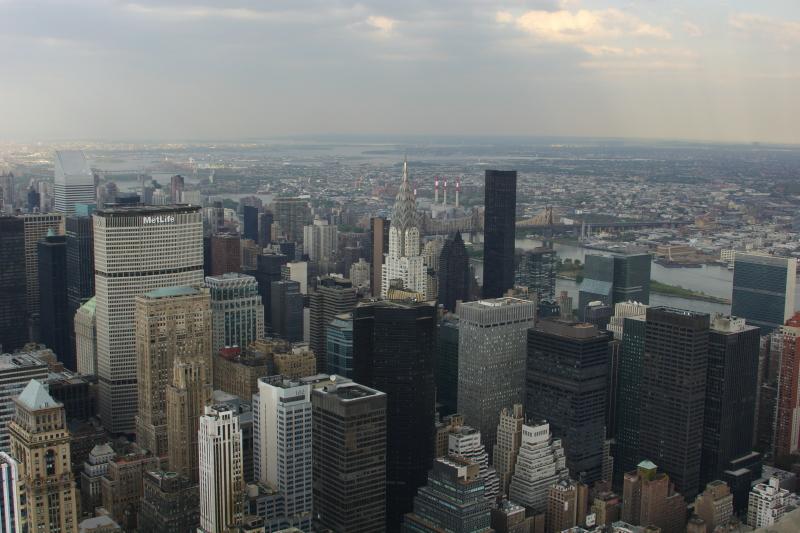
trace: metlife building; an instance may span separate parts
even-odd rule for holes
[[[162,206],[126,206],[118,205],[94,212],[94,240],[97,340],[98,408],[103,425],[113,433],[134,432],[134,420],[137,409],[137,374],[134,331],[134,297],[158,288],[178,286],[195,286],[203,284],[203,227],[200,207],[184,205]]]

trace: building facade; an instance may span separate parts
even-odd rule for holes
[[[76,204],[94,204],[96,200],[96,186],[94,176],[82,151],[55,151],[54,206],[54,210],[67,216],[74,214]]]
[[[569,479],[569,473],[561,441],[552,437],[549,424],[543,421],[532,425],[522,424],[521,445],[519,449],[509,487],[508,495],[510,500],[524,506],[527,510],[529,515],[534,514],[544,513],[547,505],[547,492],[550,486],[563,479]]]
[[[49,371],[47,363],[38,357],[35,352],[31,353],[18,352],[14,354],[0,354],[0,451],[8,451],[10,443],[8,429],[8,425],[11,421],[15,412],[14,398],[19,395],[32,379],[46,383]]]
[[[39,340],[48,347],[54,351],[60,361],[70,370],[76,370],[74,346],[71,341],[70,329],[71,321],[68,308],[66,244],[65,237],[51,232],[38,245],[39,304],[40,311],[39,322]]]
[[[327,374],[343,376],[349,378],[353,378],[353,312],[335,315],[328,325],[327,330],[326,340]]]
[[[514,286],[514,260],[516,228],[515,226],[516,212],[517,171],[485,170],[484,254],[483,298],[500,298]]]
[[[106,429],[114,433],[134,431],[138,399],[134,318],[135,297],[158,288],[181,286],[200,286],[203,281],[202,217],[199,207],[185,206],[158,207],[152,206],[130,206],[99,210],[94,214],[97,350],[98,399],[100,407],[100,417]]]
[[[0,351],[10,352],[23,346],[28,340],[28,332],[26,327],[20,327],[20,317],[27,317],[27,295],[26,290],[27,278],[25,229],[23,219],[19,217],[4,216],[0,218]]]
[[[459,316],[458,397],[458,410],[469,424],[481,432],[490,454],[496,439],[496,431],[500,412],[504,407],[523,402],[525,389],[526,343],[527,330],[534,325],[536,302],[514,298],[501,298],[462,303],[456,308]]]
[[[357,291],[349,279],[332,276],[319,278],[316,289],[310,294],[310,329],[309,338],[311,348],[317,357],[319,373],[326,371],[327,361],[327,336],[331,321],[338,315],[352,312],[358,299]]]
[[[379,533],[385,531],[386,468],[386,394],[356,383],[339,384],[335,384],[314,388],[312,393],[313,423],[313,484],[314,516],[322,527],[338,533]]]
[[[466,302],[470,301],[471,276],[469,265],[469,258],[461,234],[456,232],[444,242],[437,264],[438,290],[438,303],[451,312],[456,312],[456,306],[459,301]]]
[[[212,353],[216,354],[220,348],[236,346],[245,348],[254,340],[263,338],[264,332],[264,308],[258,290],[258,284],[254,276],[238,273],[227,273],[220,276],[209,276],[205,278],[205,284],[209,288],[212,314]]]
[[[785,258],[753,253],[742,253],[736,252],[734,260],[734,271],[731,314],[746,319],[748,324],[759,327],[763,336],[784,324],[794,314],[797,261],[795,258]]]
[[[199,486],[200,508],[200,527],[198,531],[204,533],[225,533],[240,523],[243,517],[243,503],[244,487],[242,457],[242,436],[238,418],[234,412],[225,406],[206,406],[199,423]]]

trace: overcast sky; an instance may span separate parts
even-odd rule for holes
[[[0,139],[228,139],[322,133],[483,134],[641,137],[800,143],[800,0],[496,0],[266,0],[136,0],[84,0],[80,1],[0,0]]]

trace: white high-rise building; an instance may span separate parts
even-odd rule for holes
[[[54,210],[68,216],[75,215],[75,204],[96,204],[96,190],[94,177],[87,161],[82,151],[55,151]]]
[[[382,269],[381,296],[386,298],[393,281],[398,280],[402,282],[404,290],[426,295],[426,287],[427,281],[424,260],[420,248],[420,228],[415,195],[408,180],[407,161],[404,161],[402,182],[396,198],[389,230],[389,250],[385,257]]]
[[[544,421],[536,425],[523,425],[522,432],[522,444],[519,450],[515,467],[509,489],[509,500],[524,506],[531,512],[540,513],[546,510],[548,489],[559,481],[570,478],[561,441],[552,439],[549,424]]]
[[[95,315],[96,317],[96,302],[95,297],[92,297],[78,309],[75,314],[74,321],[77,369],[78,373],[85,375],[96,375],[97,359],[97,333]]]
[[[311,524],[313,495],[312,488],[312,450],[313,446],[312,433],[313,415],[311,397],[311,385],[285,380],[278,375],[259,379],[258,384],[259,393],[253,397],[254,411],[254,468],[256,480],[281,492],[285,502],[285,522],[303,530],[308,530]]]
[[[338,245],[338,228],[334,225],[330,225],[327,220],[315,219],[311,225],[304,226],[303,250],[308,254],[310,261],[321,262],[329,262],[333,261]]]
[[[0,452],[0,531],[4,532],[13,533],[22,531],[23,524],[21,514],[19,464],[13,457],[4,452]]]
[[[499,476],[502,494],[507,495],[511,477],[513,473],[522,439],[522,428],[524,424],[524,410],[522,404],[515,404],[510,408],[505,408],[501,411],[497,431],[497,437],[493,452],[493,465]]]
[[[212,317],[212,354],[216,355],[220,348],[234,346],[245,348],[253,341],[264,337],[264,308],[258,289],[258,284],[254,276],[238,273],[226,273],[219,276],[209,276],[205,278],[206,286],[210,289]]]
[[[198,439],[199,457],[200,533],[225,533],[241,522],[243,515],[244,480],[243,475],[242,436],[237,413],[224,404],[205,407],[205,414],[200,418]]]
[[[480,430],[490,454],[496,440],[496,432],[501,410],[506,407],[523,403],[524,399],[527,346],[527,330],[534,325],[536,302],[515,298],[505,297],[458,304],[456,312],[460,317],[459,326],[458,390],[457,395],[458,412],[462,414],[466,423]]]
[[[789,491],[780,487],[780,480],[775,477],[771,477],[767,483],[760,483],[755,485],[751,490],[748,503],[747,524],[754,528],[765,528],[773,525],[782,518],[786,510],[790,493]]]
[[[137,411],[137,373],[134,322],[134,297],[159,288],[203,285],[203,228],[200,208],[192,206],[118,206],[94,212],[94,239],[97,343],[97,374],[99,383],[98,406],[102,424],[113,433],[132,432]]]
[[[615,304],[614,309],[614,315],[611,317],[610,322],[607,326],[606,330],[612,332],[615,340],[622,340],[624,322],[626,318],[640,317],[644,317],[649,306],[638,302],[628,301]]]
[[[500,480],[494,467],[489,466],[488,456],[486,449],[481,440],[481,432],[469,426],[460,426],[450,431],[448,438],[448,454],[464,457],[480,465],[480,477],[484,484],[485,490],[484,494],[485,498],[494,504],[500,489]]]
[[[353,286],[360,289],[364,288],[368,289],[370,283],[371,265],[362,258],[359,258],[358,262],[352,264],[350,269],[349,276]]]

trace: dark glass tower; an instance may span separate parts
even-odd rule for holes
[[[245,205],[242,210],[243,212],[243,238],[252,240],[258,242],[259,234],[259,211],[257,207],[253,206]]]
[[[796,259],[777,257],[759,254],[735,253],[731,312],[734,316],[745,318],[747,323],[761,328],[761,334],[765,335],[784,324],[794,314],[796,277]]]
[[[259,228],[258,233],[258,241],[261,246],[266,246],[272,242],[272,226],[274,217],[272,212],[267,211],[259,215],[258,224]]]
[[[677,490],[690,502],[698,493],[700,488],[700,469],[703,434],[709,340],[709,314],[664,307],[655,307],[647,309],[644,358],[642,368],[640,404],[640,458],[657,461],[674,482]]]
[[[639,455],[639,435],[641,380],[645,341],[646,322],[644,317],[624,318],[621,349],[619,361],[615,415],[614,480],[614,487],[622,487],[624,474],[635,469],[642,459]]]
[[[486,170],[485,175],[484,251],[483,298],[498,298],[514,286],[514,255],[517,175],[517,171]]]
[[[286,255],[273,253],[263,253],[257,257],[257,269],[253,274],[257,281],[264,308],[264,320],[266,333],[270,333],[272,319],[271,314],[272,310],[271,301],[271,294],[272,282],[282,280],[282,266],[288,262],[288,258]]]
[[[587,484],[601,480],[605,432],[606,386],[608,367],[608,347],[611,336],[606,332],[597,330],[593,325],[549,318],[537,323],[536,327],[528,330],[527,380],[526,385],[526,415],[533,420],[545,420],[549,423],[554,436],[563,440],[567,466],[574,477]]]
[[[66,218],[65,225],[66,232],[67,290],[68,311],[70,346],[75,347],[74,317],[79,307],[94,296],[94,255],[93,222],[88,209],[85,209],[86,215],[72,216]],[[76,211],[83,209],[85,205],[77,204]]]
[[[26,317],[26,271],[24,229],[24,223],[22,218],[14,217],[0,217],[0,352],[9,352],[22,347],[28,341],[27,328],[21,325],[21,317]]]
[[[436,346],[436,307],[430,302],[377,301],[359,305],[354,311],[354,377],[357,382],[386,393],[387,399],[387,530],[398,531],[403,515],[413,509],[413,498],[418,488],[425,484],[427,472],[431,466],[434,449],[434,423],[435,403],[434,362]]]
[[[298,281],[283,280],[271,282],[271,316],[272,334],[276,337],[292,342],[301,342],[303,338],[303,296],[300,292],[300,285]]]
[[[760,340],[759,328],[745,325],[744,319],[716,315],[712,318],[709,340],[703,442],[701,485],[720,479],[725,470],[732,470],[731,461],[752,453],[752,439],[755,417]]]
[[[440,415],[446,416],[457,412],[458,380],[459,321],[457,315],[447,314],[440,323],[437,339],[437,347],[436,370],[435,374],[437,393],[437,401],[440,405]]]
[[[461,234],[457,232],[447,239],[444,244],[440,255],[438,269],[438,303],[451,312],[455,312],[457,301],[469,302],[470,281],[469,258]]]
[[[634,301],[645,304],[649,304],[651,260],[650,254],[615,254],[613,255],[587,255],[585,259],[584,272],[584,279],[580,286],[579,297],[579,313],[581,317],[585,317],[586,307],[591,301],[599,301],[612,307],[617,303],[628,301]]]
[[[41,341],[48,347],[52,349],[62,363],[71,370],[76,370],[74,350],[70,342],[69,329],[72,323],[68,315],[67,290],[67,270],[66,237],[62,235],[56,235],[52,232],[37,244],[40,308],[40,333]]]

